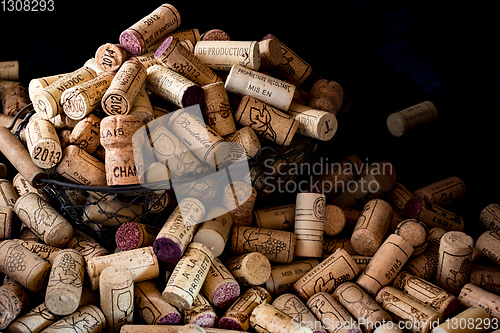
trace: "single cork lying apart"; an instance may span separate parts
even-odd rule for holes
[[[395,137],[399,137],[411,130],[424,126],[436,120],[438,116],[438,112],[437,109],[433,103],[429,101],[425,101],[416,105],[395,113],[390,114],[387,119],[387,126],[390,133]]]

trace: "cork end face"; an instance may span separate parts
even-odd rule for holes
[[[203,105],[205,101],[205,94],[203,90],[200,86],[194,85],[187,88],[182,98],[181,102],[183,107],[188,107],[194,105]]]
[[[244,330],[240,323],[238,323],[235,319],[229,318],[223,318],[219,321],[218,326],[218,328],[222,329],[231,330],[243,331]]]
[[[191,307],[191,303],[190,303],[179,295],[178,295],[174,292],[168,291],[170,290],[165,290],[162,294],[163,299],[164,299],[169,303],[174,306],[180,311],[185,310],[189,310]],[[167,285],[166,289],[171,289],[171,287]]]
[[[351,243],[354,250],[361,255],[369,256],[373,256],[377,251],[381,244],[377,238],[369,232],[365,230],[359,230],[351,236]]]
[[[443,318],[449,318],[453,315],[459,312],[460,306],[460,302],[458,298],[454,296],[453,296],[448,299],[448,301],[443,304],[440,309],[436,310],[442,314]]]
[[[115,240],[118,247],[123,251],[135,249],[139,246],[141,240],[141,236],[139,228],[134,222],[129,222],[120,226],[117,231],[115,235]]]
[[[59,292],[55,292],[54,294],[46,296],[45,301],[47,308],[50,312],[56,315],[66,316],[71,314],[77,310],[80,302],[80,298],[77,294],[73,294],[60,290]]]
[[[245,262],[242,268],[243,274],[249,284],[258,286],[266,282],[271,274],[271,266],[268,258],[262,254],[257,252],[249,254],[244,260]]]
[[[212,300],[212,304],[218,308],[222,308],[230,306],[240,295],[240,287],[238,283],[228,282],[219,287],[214,293]]]
[[[201,327],[212,328],[215,326],[216,320],[217,318],[212,314],[208,313],[200,316],[196,317],[197,318],[190,323],[190,324],[197,325]]]
[[[421,212],[423,207],[423,200],[418,197],[414,197],[409,200],[405,206],[403,213],[404,218],[409,219],[417,219]]]
[[[120,34],[119,40],[121,45],[130,55],[134,56],[138,56],[142,54],[144,50],[144,43],[142,39],[139,34],[134,31],[130,30],[125,30]]]
[[[153,250],[159,260],[168,263],[174,264],[178,262],[182,256],[182,250],[179,244],[176,243],[171,240],[164,238],[159,238],[154,241],[153,246]]]
[[[168,37],[167,37],[154,53],[154,57],[157,58],[161,57],[162,55],[168,48],[172,43],[174,41],[174,37],[172,36]]]
[[[405,123],[403,122],[404,118],[402,117],[400,113],[394,113],[390,115],[389,115],[387,119],[387,126],[389,131],[393,136],[398,137],[402,136],[406,131]]]
[[[162,317],[158,320],[157,324],[164,325],[175,325],[180,323],[181,319],[181,315],[178,313],[170,313]]]

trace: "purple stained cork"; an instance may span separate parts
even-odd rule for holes
[[[201,290],[203,294],[215,307],[222,308],[230,306],[240,295],[240,286],[234,277],[219,259],[215,258],[213,261]]]
[[[149,225],[132,222],[128,222],[121,225],[117,230],[115,236],[115,240],[118,247],[123,251],[131,250],[142,247],[152,245],[158,233],[158,228]]]
[[[200,327],[211,328],[215,327],[216,322],[217,318],[214,314],[210,314],[209,313],[198,316],[193,322],[192,320],[191,324],[192,324],[200,326]]]
[[[180,323],[181,321],[182,316],[178,313],[169,313],[158,320],[157,324],[166,325],[175,325]]]
[[[185,247],[180,244],[173,239],[165,238],[157,238],[153,244],[153,249],[158,259],[166,263],[173,264],[178,262],[182,256],[185,249]]]
[[[144,42],[140,35],[136,32],[132,30],[124,30],[120,35],[119,40],[121,45],[127,52],[133,56],[137,56],[142,54],[145,47]]]
[[[217,288],[213,295],[212,304],[217,307],[222,308],[226,307],[232,304],[234,300],[238,298],[240,294],[240,287],[238,283],[233,283],[229,282],[221,285]]]
[[[243,331],[243,329],[239,322],[235,319],[231,318],[222,318],[218,323],[218,328],[222,329],[231,330]]]
[[[410,199],[409,199],[404,208],[403,215],[406,219],[417,219],[420,214],[422,210],[423,204],[423,200],[420,198],[415,196]]]

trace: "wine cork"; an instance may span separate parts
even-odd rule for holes
[[[183,310],[183,315],[184,323],[187,324],[197,325],[201,327],[209,327],[213,328],[216,323],[218,318],[212,306],[201,294],[197,294],[193,302],[192,307],[188,310]]]
[[[433,103],[429,101],[423,102],[403,110],[390,114],[387,119],[387,126],[390,133],[395,137],[399,137],[408,132],[426,125],[436,120],[438,116],[438,112],[437,109]]]
[[[326,79],[320,79],[313,84],[310,91],[309,97],[309,101],[308,106],[315,109],[333,113],[331,114],[336,115],[340,109],[342,105],[344,93],[343,89],[340,84],[334,81],[330,81]]]
[[[152,92],[182,108],[198,104],[201,105],[205,102],[205,95],[202,88],[192,81],[178,73],[166,67],[159,65],[154,65],[147,70],[148,74],[146,82],[146,88]]]
[[[106,150],[105,160],[106,174],[106,181],[108,186],[123,185],[138,184],[139,180],[137,174],[137,168],[142,166],[137,166],[135,162],[132,143],[132,138],[135,132],[143,125],[141,120],[131,115],[116,115],[105,117],[101,122],[100,134],[101,144]]]
[[[297,333],[301,332],[306,333],[312,333],[312,330],[306,327],[301,327],[298,325],[293,325],[292,318],[275,308],[273,305],[264,303],[257,306],[252,312],[250,319],[250,323],[253,329],[258,333],[268,332],[275,333],[283,333],[288,332]]]
[[[295,215],[294,232],[296,235],[296,240],[295,255],[301,257],[321,257],[323,246],[323,237],[325,206],[325,195],[314,193],[298,193],[296,199],[296,208]]]
[[[419,189],[414,192],[414,195],[419,197],[423,199],[441,206],[445,206],[454,200],[464,198],[466,191],[466,187],[464,181],[457,177],[450,177],[445,179],[426,186]]]
[[[254,219],[256,226],[262,228],[282,230],[291,230],[294,228],[295,214],[295,203],[288,204],[259,209],[253,211]]]
[[[342,283],[353,279],[358,274],[359,270],[357,265],[346,251],[342,249],[338,249],[324,260],[318,265],[307,273],[293,285],[293,290],[302,300],[306,301],[315,294],[321,291],[331,292]]]
[[[35,165],[41,168],[48,169],[57,165],[60,161],[62,157],[62,151],[59,139],[53,124],[47,120],[39,118],[37,119],[31,119],[26,128],[26,141],[28,150]]]
[[[61,98],[62,107],[65,114],[70,118],[74,120],[81,120],[87,115],[94,111],[101,105],[101,101],[115,76],[113,72],[105,72],[93,79],[68,89],[62,93]]]
[[[445,321],[437,327],[432,330],[432,333],[478,333],[491,331],[492,332],[498,333],[498,330],[492,331],[490,330],[499,326],[491,318],[485,309],[477,306],[474,306],[467,309],[450,319]]]
[[[153,251],[152,247],[145,247],[137,249],[101,256],[97,256],[87,260],[87,270],[90,286],[92,290],[96,290],[99,286],[100,275],[103,270],[109,266],[121,266],[129,269],[133,276],[134,282],[139,282],[155,278],[159,275],[159,270],[158,261]]]
[[[472,307],[477,306],[482,308],[493,318],[500,319],[500,312],[499,308],[500,300],[500,296],[496,295],[470,283],[468,283],[462,288],[458,297],[460,304],[464,307]]]
[[[292,262],[295,251],[296,241],[296,235],[291,232],[277,230],[258,228],[239,226],[234,226],[232,229],[230,252],[236,255],[252,252],[259,252],[264,254],[271,262],[284,263],[288,263]]]
[[[97,77],[97,73],[93,70],[87,67],[83,67],[75,71],[66,75],[52,83],[44,89],[33,94],[32,98],[34,110],[44,119],[50,119],[63,112],[63,108],[61,102],[61,98],[62,94],[65,90],[93,79]]]
[[[43,304],[38,305],[22,316],[17,318],[16,320],[9,325],[6,332],[11,333],[25,333],[40,332],[45,328],[58,321],[60,317],[50,312],[44,302]]]
[[[49,200],[47,196],[43,190],[39,190],[33,187],[28,181],[21,173],[17,173],[14,177],[12,181],[12,186],[13,186],[16,193],[17,193],[18,197],[26,193],[32,192],[36,192],[37,193],[43,198],[48,201]]]
[[[0,329],[5,330],[19,315],[23,309],[23,298],[25,297],[26,291],[21,287],[17,284],[0,285]]]
[[[89,114],[89,115],[83,118],[73,129],[70,136],[69,140],[71,144],[77,145],[88,153],[91,154],[96,151],[100,144],[100,129],[101,119],[93,114]]]
[[[85,305],[76,310],[75,312],[70,315],[59,320],[43,330],[43,332],[54,333],[60,333],[61,331],[69,330],[80,332],[97,333],[103,332],[107,325],[111,325],[111,323],[106,324],[106,317],[99,307],[94,305]]]
[[[487,231],[482,234],[477,240],[475,246],[478,249],[489,258],[493,260],[498,263],[500,263],[500,235],[494,231]]]
[[[123,62],[127,60],[129,56],[125,50],[120,44],[115,44],[107,43],[100,46],[97,50],[95,54],[95,58],[97,65],[102,71],[109,72],[114,72],[118,70],[121,66]]]
[[[57,315],[69,315],[78,309],[82,293],[84,274],[85,259],[81,253],[72,249],[66,249],[57,253],[49,276],[47,288],[45,295],[45,303],[50,312]]]
[[[16,59],[15,61],[4,61],[0,62],[0,80],[16,81],[19,80],[19,63]]]
[[[70,118],[64,112],[60,114],[59,114],[54,117],[49,119],[49,121],[53,123],[56,129],[56,130],[71,129],[75,127],[78,122],[78,120],[74,120]]]
[[[282,50],[282,64],[275,68],[278,73],[283,76],[287,79],[299,86],[308,78],[312,71],[311,66],[301,58],[291,49],[286,45],[280,41],[274,36],[268,33],[262,40],[270,39],[274,39],[279,43]]]
[[[470,283],[471,283],[487,291],[491,292],[495,294],[500,294],[500,267],[494,267],[479,265],[473,265],[471,269],[470,279]]]
[[[129,114],[138,118],[144,123],[146,124],[154,119],[154,114],[152,106],[146,88],[146,83],[144,82],[135,99]]]
[[[17,217],[14,213],[14,209],[10,207],[0,206],[0,240],[8,239],[12,238],[12,234],[14,229],[13,228],[16,223],[17,219]]]
[[[82,232],[78,230],[74,230],[73,238],[66,244],[66,247],[79,251],[84,257],[86,262],[95,257],[108,255],[110,253],[104,247],[95,240]]]
[[[107,199],[107,200],[95,198],[93,194],[89,194],[87,201],[87,205],[85,206],[82,218],[85,222],[98,223],[107,226],[115,227],[128,222],[140,221],[143,213],[143,206],[139,204],[132,204],[119,201],[116,199]]]
[[[215,70],[228,71],[236,64],[253,70],[259,70],[261,61],[260,58],[259,43],[256,41],[236,41],[216,40],[206,41],[208,40],[203,40],[196,43],[194,53],[198,58],[210,68]]]
[[[492,203],[487,206],[481,211],[479,219],[487,230],[491,230],[496,232],[500,232],[500,205],[495,203]]]
[[[144,282],[135,283],[134,288],[134,297],[135,301],[134,305],[137,312],[145,323],[149,325],[173,325],[181,323],[181,316],[177,309],[163,299],[161,292],[157,285],[150,281],[142,281]]]
[[[288,115],[269,105],[251,96],[245,96],[241,101],[235,114],[235,120],[242,126],[249,126],[260,136],[279,145],[289,146],[298,127],[298,123],[293,116]],[[266,115],[264,119],[258,115]]]
[[[224,207],[212,207],[207,216],[208,217],[214,217],[203,222],[193,238],[193,241],[202,243],[208,247],[213,253],[214,257],[218,257],[222,254],[229,237],[233,223],[233,219],[230,213]]]
[[[266,282],[266,288],[273,297],[279,295],[289,292],[292,288],[294,283],[304,276],[308,272],[319,264],[317,259],[311,258],[313,259],[308,259],[294,262],[289,264],[280,265],[272,267],[271,271],[270,276]]]
[[[295,118],[299,123],[297,133],[306,136],[314,138],[323,141],[328,141],[334,136],[337,130],[338,126],[337,120],[334,114],[321,110],[317,110],[307,106],[292,102],[287,112],[289,114],[295,117]]]
[[[404,292],[437,311],[445,318],[449,318],[457,312],[459,308],[459,300],[454,296],[443,289],[419,277],[413,275],[407,272],[403,271],[396,278],[393,283],[393,287],[403,290]]]
[[[159,230],[159,229],[151,225],[133,222],[128,222],[123,224],[116,230],[115,237],[115,241],[117,245],[122,251],[126,251],[143,247],[148,246],[152,246]]]
[[[359,217],[351,237],[351,243],[354,250],[361,255],[373,256],[382,244],[385,235],[394,213],[392,207],[387,202],[380,199],[373,199],[366,203]]]
[[[222,329],[231,330],[246,331],[249,329],[250,325],[249,319],[253,310],[259,305],[265,303],[269,304],[272,299],[270,294],[263,287],[254,286],[249,289],[240,296],[229,308],[219,320],[218,327]]]
[[[29,290],[35,292],[42,290],[46,286],[51,266],[48,262],[42,259],[30,251],[14,240],[5,240],[0,243],[0,270],[6,274],[10,278],[24,287]]]
[[[34,253],[41,258],[47,261],[51,264],[53,264],[56,256],[62,249],[47,245],[34,240],[27,240],[15,239],[17,242],[30,251]]]
[[[180,40],[171,36],[165,39],[161,45],[155,52],[154,57],[161,63],[173,71],[184,76],[188,79],[200,85],[206,85],[222,80],[213,71],[198,58],[181,44]]]
[[[126,267],[114,266],[109,266],[102,271],[99,285],[100,301],[100,307],[106,319],[108,332],[119,332],[121,327],[127,323],[131,324],[133,322],[134,302],[134,281],[132,273]]]
[[[416,220],[411,219],[407,219],[399,223],[394,233],[404,238],[408,242],[412,245],[414,250],[412,256],[417,256],[423,253],[426,249],[428,245],[428,241],[427,241],[429,230],[425,224]]]
[[[402,237],[395,234],[391,234],[380,247],[374,255],[371,261],[366,268],[361,274],[356,282],[359,285],[371,296],[375,296],[379,290],[391,283],[396,277],[410,257],[413,252],[413,247],[405,240]]]
[[[208,274],[202,287],[201,291],[206,298],[210,301],[210,303],[219,308],[224,308],[232,304],[240,295],[240,287],[236,280],[226,267],[218,258],[214,258],[209,270]]]
[[[346,224],[346,216],[343,209],[337,206],[333,205],[328,205],[328,203],[325,207],[324,234],[326,236],[336,236],[341,233],[344,228]]]
[[[426,201],[418,197],[412,197],[407,203],[404,210],[403,215],[405,219],[417,219],[417,220],[425,223],[429,228],[436,227],[441,227],[449,231],[462,231],[464,227],[463,219],[459,215],[439,206],[428,201]]]
[[[335,300],[333,296],[326,292],[322,291],[315,294],[307,301],[307,306],[310,310],[323,324],[327,332],[332,333],[360,333],[362,332],[355,320],[343,306]]]
[[[291,317],[292,325],[296,326],[306,327],[310,329],[315,333],[325,333],[325,329],[322,329],[322,324],[300,299],[295,295],[288,293],[280,296],[275,299],[272,304],[276,309]]]
[[[353,255],[357,254],[352,247],[350,238],[340,237],[324,237],[323,242],[323,253],[322,257],[327,257],[337,250],[338,249],[344,249],[348,254]]]
[[[233,65],[225,82],[225,87],[228,92],[242,96],[249,96],[259,100],[276,108],[284,111],[288,110],[293,98],[295,90],[295,86],[291,84],[262,73],[257,72],[243,67],[239,65]]]
[[[92,186],[106,186],[106,173],[104,164],[94,157],[87,153],[82,149],[75,145],[70,145],[64,149],[61,161],[55,170],[63,177],[78,184]]]
[[[391,321],[390,315],[373,299],[356,284],[352,282],[345,282],[336,288],[333,295],[343,307],[345,307],[354,318],[357,318],[360,325],[364,332],[371,333],[383,322]]]
[[[407,262],[406,266],[403,268],[412,274],[426,280],[429,280],[433,278],[437,269],[439,253],[439,246],[430,246],[428,249],[418,256]]]
[[[205,104],[203,105],[202,112],[207,124],[217,132],[220,136],[225,136],[235,132],[236,128],[234,121],[233,114],[223,82],[218,82],[209,84],[202,87],[205,95]]]
[[[467,281],[470,271],[472,259],[472,252],[474,245],[473,238],[462,232],[453,231],[445,233],[441,240],[439,250],[438,267],[436,273],[436,284],[447,291],[453,294],[458,294]]]
[[[397,317],[399,320],[404,322],[404,327],[413,333],[429,333],[432,328],[436,327],[439,321],[442,321],[443,318],[441,314],[435,310],[423,304],[402,291],[392,287],[388,286],[378,292],[376,300],[382,307],[392,315]]]
[[[245,126],[233,133],[225,137],[225,141],[230,142],[232,147],[236,148],[237,151],[236,156],[236,160],[240,160],[242,152],[246,154],[247,159],[250,159],[256,156],[261,147],[259,140],[253,129],[247,126]],[[242,147],[245,151],[240,151]]]
[[[48,245],[56,247],[61,247],[67,244],[73,235],[73,229],[71,224],[48,203],[36,193],[27,193],[19,198],[16,202],[14,209],[19,219],[37,235],[41,239]]]
[[[407,202],[414,196],[403,184],[399,183],[395,183],[393,187],[386,195],[386,200],[390,203],[396,213],[403,214],[404,208]]]
[[[18,198],[18,195],[13,185],[9,180],[5,179],[0,179],[0,207],[5,206],[3,207],[7,207],[14,208],[16,202]]]
[[[257,196],[257,191],[249,182],[237,181],[233,181],[225,186],[224,191],[222,205],[228,210],[229,210],[233,220],[233,225],[244,226],[251,226],[253,218],[252,212]]]
[[[123,48],[130,54],[134,56],[137,56],[143,53],[151,46],[178,27],[181,21],[180,16],[176,8],[170,4],[163,4],[152,12],[124,31],[120,35],[119,41]]]
[[[189,243],[192,239],[197,228],[197,224],[201,222],[205,215],[205,209],[199,200],[192,198],[184,198],[179,204],[168,218],[164,225],[158,234],[153,244],[154,251],[159,260],[172,264],[174,264],[179,261]]]
[[[260,285],[266,282],[270,276],[271,272],[271,266],[268,258],[266,258],[263,254],[256,252],[252,252],[237,256],[225,261],[224,264],[234,277],[238,281],[240,285],[247,286],[253,286]]]
[[[208,273],[213,257],[211,251],[204,245],[200,243],[192,242],[187,248],[183,256],[178,262],[162,294],[165,300],[180,310],[185,310],[190,309],[196,296],[200,290]]]
[[[282,64],[284,59],[283,56],[283,52],[281,48],[280,43],[275,39],[274,38],[259,41],[259,51],[261,60],[261,64],[260,69],[263,70],[270,69],[278,66]]]
[[[60,74],[34,79],[31,80],[28,86],[28,91],[30,99],[31,100],[33,100],[35,94],[59,79],[67,75],[67,73],[63,74]]]

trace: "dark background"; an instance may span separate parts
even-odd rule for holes
[[[480,211],[489,203],[499,202],[498,191],[499,186],[497,144],[499,138],[497,97],[500,75],[498,60],[498,28],[493,16],[496,8],[479,8],[479,3],[468,3],[466,7],[428,1],[358,1],[354,0],[289,2],[251,1],[196,2],[171,0],[181,14],[181,28],[198,28],[200,32],[215,28],[223,29],[235,40],[259,40],[271,32],[313,66],[313,70],[326,78],[339,82],[353,102],[352,110],[339,119],[339,129],[335,137],[323,147],[330,161],[349,154],[356,154],[369,163],[385,160],[394,164],[399,180],[412,191],[436,181],[452,176],[458,176],[465,180],[468,190],[466,199],[451,207],[464,217],[468,230],[474,232]],[[120,33],[163,3],[159,1],[94,1],[76,2],[55,0],[54,12],[22,13],[0,12],[1,49],[0,61],[20,60],[21,80],[26,86],[32,78],[74,71],[95,54],[95,49],[107,42],[117,43]],[[388,115],[426,100],[436,103],[440,119],[432,125],[399,138],[390,135],[385,124]]]

